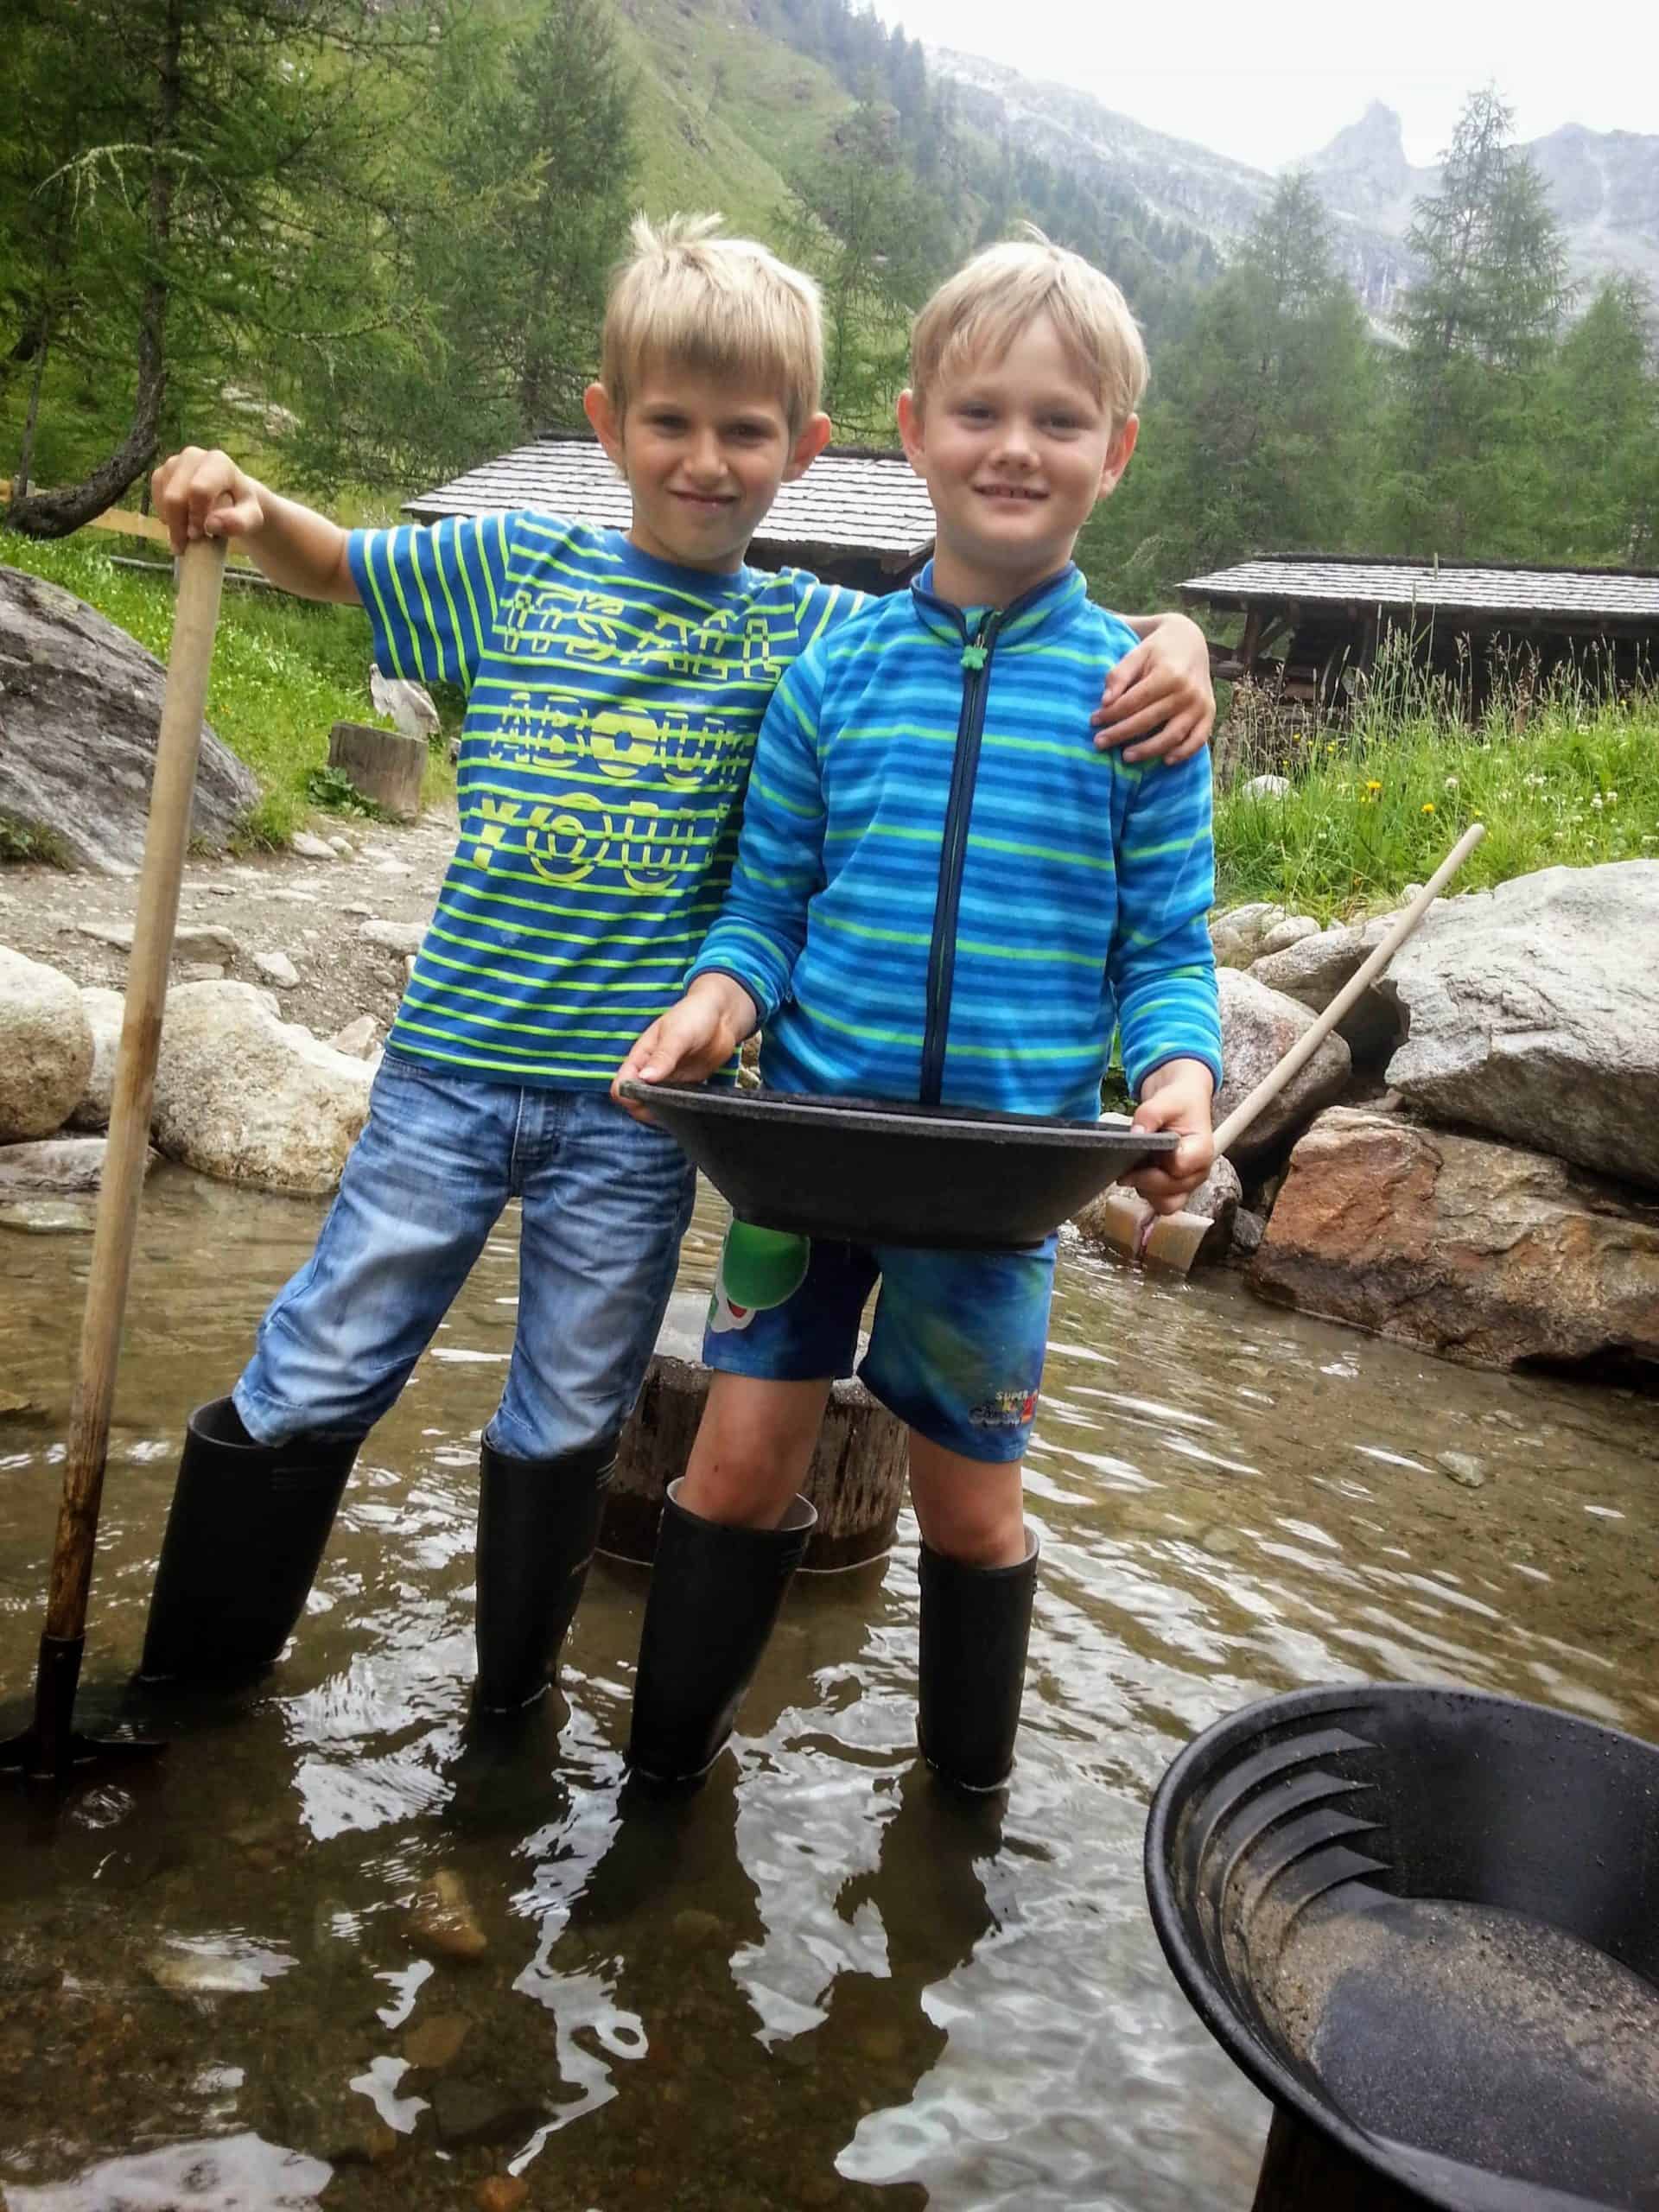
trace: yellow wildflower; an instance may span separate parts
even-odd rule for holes
[[[1433,802],[1425,802],[1422,806],[1421,811],[1425,815],[1432,815],[1436,811]]]
[[[1376,779],[1370,779],[1366,785],[1366,789],[1370,791],[1374,792],[1380,791],[1382,787],[1382,781]]]

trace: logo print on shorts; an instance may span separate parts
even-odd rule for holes
[[[1034,1418],[1039,1393],[1016,1389],[995,1390],[971,1411],[969,1417],[975,1426],[990,1428],[1017,1428],[1027,1425]]]

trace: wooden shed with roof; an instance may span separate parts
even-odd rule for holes
[[[798,481],[785,485],[753,542],[749,557],[758,566],[773,569],[791,565],[810,569],[826,580],[880,594],[906,583],[919,570],[931,550],[935,521],[925,486],[899,452],[831,444]],[[626,485],[596,440],[588,433],[551,431],[405,503],[404,512],[419,521],[531,507],[601,527],[627,528],[632,514]]]
[[[1547,676],[1567,664],[1580,665],[1600,681],[1624,684],[1659,677],[1659,575],[1641,571],[1430,563],[1359,556],[1287,555],[1254,558],[1182,583],[1181,597],[1211,612],[1243,618],[1236,643],[1211,646],[1212,671],[1218,678],[1251,678],[1293,701],[1331,702],[1353,677],[1372,668],[1387,639],[1400,638],[1417,664],[1452,679],[1458,694],[1477,712],[1496,678],[1526,664]]]

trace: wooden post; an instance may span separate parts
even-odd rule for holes
[[[1422,2212],[1426,2199],[1373,2172],[1284,2107],[1275,2106],[1252,2212]]]
[[[906,1486],[908,1459],[904,1427],[855,1380],[836,1382],[804,1491],[820,1517],[802,1564],[805,1572],[829,1572],[882,1557],[890,1548]],[[616,1473],[607,1494],[598,1548],[611,1555],[647,1562],[654,1556],[658,1524],[668,1484],[683,1472],[708,1393],[711,1372],[701,1364],[658,1352],[652,1361],[641,1397],[620,1438]]]
[[[413,821],[421,812],[421,784],[428,751],[423,741],[366,725],[342,721],[334,724],[329,739],[328,766],[342,772],[357,790],[396,818]]]

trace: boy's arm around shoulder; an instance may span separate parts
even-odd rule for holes
[[[810,652],[787,672],[772,696],[759,735],[746,798],[737,861],[721,911],[690,969],[683,998],[640,1034],[619,1070],[612,1093],[637,1119],[650,1119],[645,1109],[619,1094],[620,1082],[698,1082],[726,1065],[736,1049],[782,1002],[805,937],[807,906],[823,878],[823,804],[816,738],[822,694],[821,657]]]
[[[1209,1068],[1217,1090],[1222,1081],[1220,1021],[1213,953],[1206,919],[1215,893],[1211,765],[1206,753],[1174,766],[1154,764],[1135,769],[1114,755],[1111,772],[1134,779],[1114,847],[1117,911],[1107,965],[1118,1019],[1126,1081],[1138,1098],[1147,1078],[1163,1062],[1194,1059]]]
[[[1124,757],[1132,763],[1162,758],[1177,766],[1195,756],[1206,745],[1214,726],[1216,705],[1211,674],[1208,641],[1197,624],[1184,613],[1172,612],[1147,616],[1117,617],[1138,640],[1110,670],[1103,690],[1101,702],[1091,717],[1100,750],[1127,747]]]
[[[218,537],[238,541],[273,583],[291,593],[317,600],[355,604],[360,596],[347,556],[347,533],[325,516],[273,492],[245,472],[226,452],[188,447],[162,461],[152,476],[151,487],[156,512],[168,528],[175,556],[189,543]]]
[[[808,904],[823,880],[823,836],[826,817],[819,744],[825,678],[824,648],[812,647],[788,671],[772,695],[760,731],[745,798],[738,855],[722,908],[689,972],[690,977],[717,971],[739,982],[754,1002],[760,1024],[783,1002],[806,936]]]

